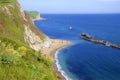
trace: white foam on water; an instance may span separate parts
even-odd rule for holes
[[[73,80],[69,77],[68,76],[65,72],[66,71],[62,70],[60,63],[59,65],[58,55],[59,51],[65,48],[65,47],[62,48],[56,51],[55,56],[54,54],[55,58],[55,63],[59,72],[63,75],[61,76],[65,76],[63,77],[67,80]]]

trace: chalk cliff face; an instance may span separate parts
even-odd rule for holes
[[[46,37],[43,42],[43,40],[40,40],[42,39],[38,36],[32,31],[31,30],[28,26],[25,25],[25,32],[24,36],[25,42],[27,42],[31,48],[32,48],[37,51],[41,50],[40,49],[40,48],[49,47],[51,43],[51,40],[50,42],[49,38]]]
[[[0,35],[6,37],[10,37],[8,38],[14,39],[18,41],[20,41],[26,44],[27,44],[32,48],[37,51],[41,50],[39,49],[42,48],[46,47],[46,43],[50,45],[50,43],[51,43],[49,39],[42,31],[38,30],[36,26],[34,26],[34,25],[30,18],[24,11],[16,0],[14,0],[16,1],[8,4],[9,3],[3,3],[1,7],[0,5]]]

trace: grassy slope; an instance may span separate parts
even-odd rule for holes
[[[29,48],[21,43],[17,43],[16,41],[12,40],[11,40],[7,38],[0,37],[0,75],[1,73],[0,78],[0,80],[57,80],[57,76],[54,71],[51,67],[52,60],[51,58],[47,59],[44,58],[39,54],[33,50]]]
[[[23,19],[19,14],[20,14],[19,8],[16,6],[18,5],[16,1],[17,0],[13,0],[9,3],[1,3],[0,1],[0,10],[2,10],[2,7],[6,6],[9,9],[12,14],[12,15],[7,14],[6,11],[0,11],[0,80],[58,80],[58,77],[51,66],[52,62],[52,58],[46,59],[43,57],[37,52],[30,48],[29,48],[27,44],[25,44],[23,37],[24,32],[24,28],[23,25],[25,24],[29,24],[32,31],[36,33],[38,35],[43,39],[45,38],[44,34],[37,29],[32,23],[32,22],[28,16],[26,14],[25,18],[26,17],[28,21],[28,23],[26,23]],[[10,4],[14,6],[14,7],[7,6],[9,4]]]
[[[24,42],[24,37],[23,39],[24,31],[24,26],[23,28],[24,24],[28,25],[28,23],[30,24],[29,25],[32,31],[36,33],[42,40],[43,38],[44,40],[45,36],[42,32],[43,31],[38,30],[34,25],[30,18],[30,16],[29,18],[27,14],[26,13],[25,17],[28,21],[28,22],[24,21],[22,16],[20,15],[19,6],[18,8],[19,4],[15,1],[17,0],[13,0],[9,3],[2,3],[2,5],[0,5],[0,34],[1,34],[8,37],[16,39],[20,41]],[[8,12],[7,10],[3,10],[3,12],[1,7],[6,7],[6,5],[8,9],[10,13],[13,13],[11,14],[6,13]],[[7,5],[11,5],[14,7],[9,6]]]
[[[18,15],[20,14],[19,11],[19,7],[18,9],[17,4],[14,4],[17,2],[14,1],[10,3],[2,3],[2,6],[1,4],[0,8],[1,6],[0,11],[1,9],[0,14],[0,24],[1,22],[0,27],[1,27],[0,30],[0,34],[3,35],[7,37],[13,38],[21,41],[24,41],[23,36],[24,26],[23,28],[24,21],[22,17]],[[2,7],[7,7],[10,13],[11,13],[13,14],[8,14],[7,11],[4,10],[3,12],[2,9],[1,11]],[[8,6],[6,5],[10,5],[10,4],[14,6],[15,7]]]
[[[0,0],[0,5],[5,4],[3,3],[7,4],[5,3],[11,3],[15,1],[16,0]]]

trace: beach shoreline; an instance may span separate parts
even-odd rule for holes
[[[55,52],[64,47],[66,47],[72,44],[72,42],[66,40],[54,39],[50,39],[51,43],[52,42],[50,46],[51,47],[45,48],[43,50],[43,55],[46,57],[52,57],[54,61],[53,65],[52,66],[58,75],[59,78],[60,76],[60,80],[65,80],[65,77],[60,73],[62,72],[58,71],[58,68],[55,61],[55,56],[53,56],[57,53]]]

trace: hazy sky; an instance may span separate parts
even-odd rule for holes
[[[41,12],[42,13],[78,13],[76,14],[82,13],[80,14],[87,13],[120,13],[120,0],[19,0],[20,3],[25,10],[36,10]]]

